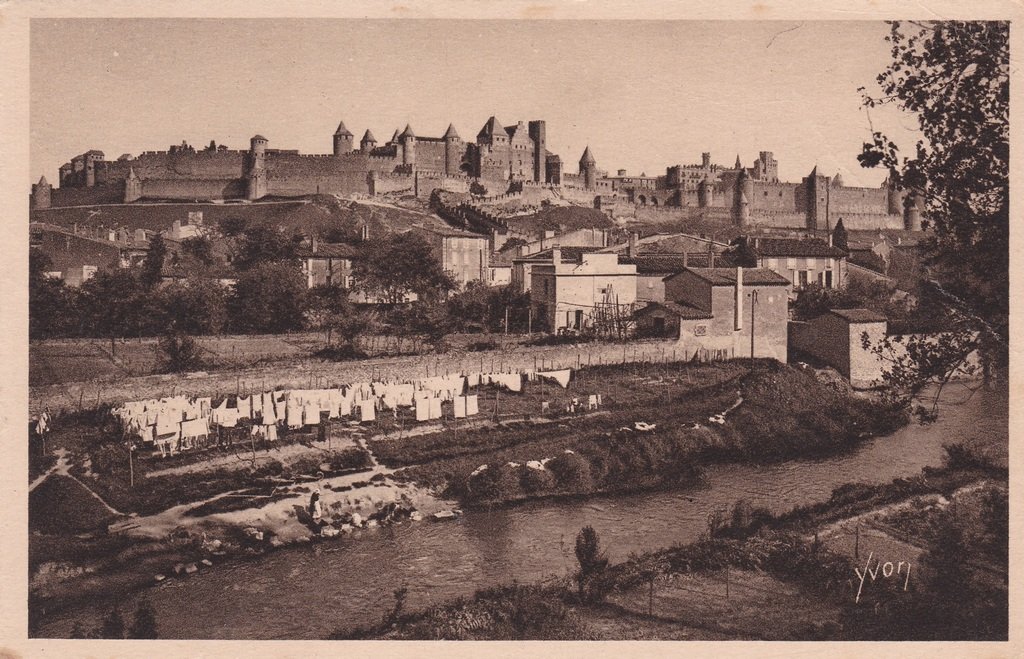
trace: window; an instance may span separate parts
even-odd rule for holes
[[[796,269],[796,259],[793,257],[788,257],[786,260],[786,267],[791,270]]]
[[[808,284],[809,270],[799,270],[798,273],[798,285],[801,287],[806,287]]]
[[[823,286],[826,288],[833,288],[833,273],[831,270],[827,270],[822,273],[823,281]]]

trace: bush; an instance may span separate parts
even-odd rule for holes
[[[540,470],[523,466],[520,478],[520,485],[523,491],[528,494],[532,494],[541,493],[553,489],[555,485],[555,478],[553,474],[546,469]]]
[[[574,492],[584,493],[592,491],[595,485],[590,464],[586,459],[574,453],[564,453],[550,461],[547,465],[548,469],[553,473],[560,488]]]
[[[519,476],[515,468],[507,464],[488,465],[488,468],[471,477],[467,485],[469,496],[478,500],[500,500],[512,498],[521,494]]]
[[[195,339],[183,332],[177,331],[171,331],[161,337],[157,345],[157,352],[160,359],[162,368],[165,372],[174,373],[197,370],[202,367],[201,349]]]

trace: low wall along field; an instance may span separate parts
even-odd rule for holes
[[[309,357],[293,337],[257,336],[200,340],[205,350],[223,355],[233,343],[258,341],[261,348],[248,347],[253,351],[266,350],[265,361],[284,360],[280,363],[189,374],[132,376],[125,374],[132,363],[141,368],[144,359],[156,364],[151,345],[136,342],[132,348],[126,348],[131,342],[117,344],[113,361],[109,355],[109,342],[57,341],[32,346],[32,364],[42,363],[41,369],[63,371],[63,354],[76,354],[75,375],[91,375],[77,382],[45,380],[42,370],[29,375],[41,384],[30,384],[30,412],[35,413],[48,408],[52,413],[173,395],[215,396],[286,388],[330,387],[376,379],[406,380],[447,373],[572,368],[579,366],[621,363],[674,361],[683,357],[674,341],[635,341],[628,344],[597,343],[557,346],[518,346],[483,352],[454,351],[446,353],[370,359],[344,362],[329,362]],[[128,366],[122,368],[116,363],[122,356]],[[90,370],[89,364],[100,365],[96,370]]]

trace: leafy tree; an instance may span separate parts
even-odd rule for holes
[[[132,626],[128,630],[127,638],[132,639],[158,639],[158,629],[155,609],[148,599],[143,599],[139,603],[136,609]]]
[[[751,241],[747,236],[741,236],[733,241],[732,246],[728,251],[731,254],[738,264],[744,267],[757,267],[758,258]]]
[[[214,334],[221,332],[227,322],[227,296],[223,287],[216,281],[199,277],[191,277],[180,283],[176,282],[160,290],[157,300],[162,313],[162,323],[165,328],[195,335]]]
[[[865,144],[858,160],[866,167],[886,167],[892,183],[922,195],[928,238],[921,243],[930,293],[941,300],[956,331],[937,349],[920,344],[910,351],[922,359],[915,374],[913,362],[886,376],[886,381],[908,401],[924,387],[936,383],[935,402],[948,379],[971,353],[980,349],[986,375],[991,367],[1003,368],[1008,364],[1009,314],[1009,220],[1008,207],[1009,121],[1009,24],[1005,22],[895,22],[890,23],[891,64],[876,78],[881,90],[880,97],[861,90],[867,109],[890,103],[915,115],[923,135],[912,157],[903,157],[897,145],[880,132],[874,132],[872,142]]]
[[[354,263],[354,274],[357,289],[386,303],[394,304],[405,302],[413,293],[422,300],[437,299],[455,289],[456,285],[450,275],[443,270],[441,264],[426,241],[412,232],[405,232],[371,240],[363,244],[361,257]]]
[[[848,233],[844,226],[842,218],[840,218],[833,229],[832,236],[832,244],[837,248],[848,251],[849,247],[848,238]]]
[[[62,280],[48,277],[44,274],[53,266],[48,256],[38,250],[32,249],[29,256],[29,334],[31,339],[37,340],[78,333],[82,331],[79,312],[76,292],[65,285]]]
[[[261,264],[281,262],[294,262],[297,257],[297,251],[302,241],[301,234],[288,235],[274,227],[264,224],[247,227],[241,235],[241,241],[235,261],[235,266],[242,270],[253,268]]]
[[[333,332],[341,327],[345,318],[353,313],[353,306],[348,298],[348,291],[336,285],[325,285],[315,287],[309,290],[306,297],[305,319],[308,327],[326,332],[326,345],[330,346]]]
[[[209,237],[203,236],[188,237],[180,242],[182,250],[185,254],[206,266],[214,264],[213,244]]]
[[[248,219],[238,216],[227,216],[219,221],[218,228],[221,234],[226,237],[235,237],[240,236],[244,233],[248,226]]]
[[[598,534],[591,525],[582,528],[576,538],[575,545],[575,552],[579,566],[579,570],[577,574],[578,593],[581,599],[585,598],[588,584],[595,577],[603,573],[608,564],[608,560],[600,548]]]
[[[161,359],[161,366],[165,372],[176,373],[197,370],[202,364],[201,349],[195,339],[181,330],[171,329],[161,336],[157,345],[157,352]]]
[[[105,639],[123,639],[125,632],[125,625],[123,619],[119,610],[115,607],[110,610],[103,619],[99,631],[99,637]]]
[[[140,278],[142,284],[147,288],[154,288],[161,280],[161,274],[168,251],[166,244],[161,234],[157,233],[150,239],[148,250],[142,265],[142,272]]]
[[[870,252],[859,252],[850,255],[849,262],[882,274],[886,274],[887,268],[886,261],[878,253]]]
[[[504,330],[506,307],[508,311],[509,331],[525,332],[529,324],[529,315],[530,301],[529,294],[517,292],[512,286],[494,287],[478,281],[469,283],[464,291],[450,297],[447,302],[448,312],[452,319],[455,331],[466,332],[476,332],[480,331],[499,332]]]
[[[232,325],[243,332],[283,332],[299,329],[303,322],[304,300],[306,293],[305,283],[297,265],[287,262],[272,262],[258,264],[241,274],[236,283],[234,292],[229,301],[229,309]]]
[[[101,271],[80,287],[80,292],[86,323],[92,336],[110,337],[112,354],[115,349],[115,338],[141,335],[151,329],[153,319],[158,317],[154,309],[155,298],[145,289],[139,278],[131,271],[119,269],[111,271]]]

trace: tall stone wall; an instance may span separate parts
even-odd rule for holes
[[[142,197],[152,199],[174,199],[191,200],[230,199],[244,197],[246,188],[244,180],[237,178],[233,179],[218,180],[202,179],[198,180],[176,179],[153,179],[142,181]]]
[[[847,213],[874,214],[888,214],[888,191],[884,188],[838,187],[831,187],[829,197],[830,213],[840,214]]]
[[[446,142],[433,140],[417,139],[415,147],[415,165],[418,170],[422,170],[443,173],[446,169]]]
[[[752,185],[753,191],[753,198],[749,199],[751,214],[760,211],[777,211],[789,213],[800,212],[806,210],[798,202],[798,189],[803,186],[797,183],[771,183],[754,181]]]
[[[96,178],[97,184],[122,180],[128,177],[129,170],[134,169],[136,175],[142,179],[205,179],[222,180],[242,177],[245,173],[245,167],[248,155],[246,151],[234,151],[212,152],[199,151],[178,153],[158,152],[146,152],[131,160],[105,162],[97,167]]]
[[[51,207],[57,207],[105,204],[115,204],[123,202],[124,190],[122,184],[113,183],[99,186],[76,188],[60,188],[51,190]]]

